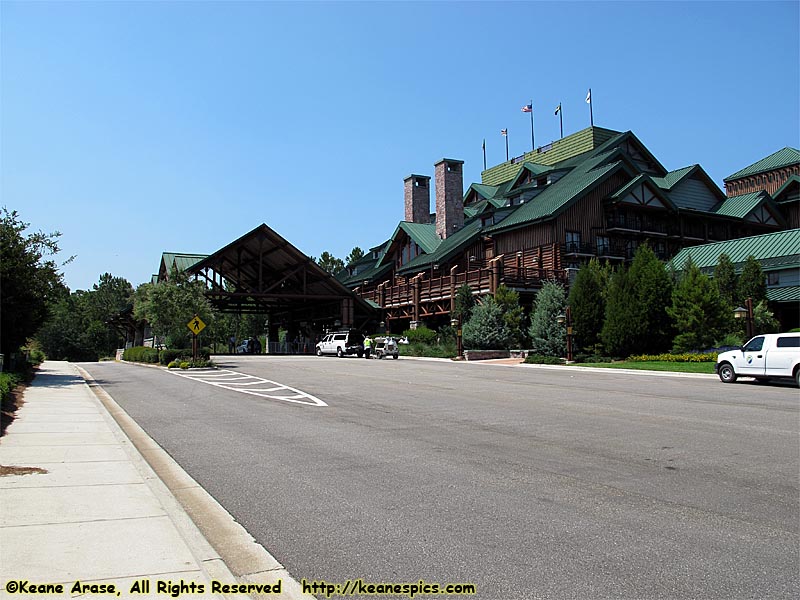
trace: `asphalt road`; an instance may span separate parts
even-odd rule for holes
[[[299,580],[406,582],[475,583],[480,599],[575,598],[800,598],[800,393],[793,387],[742,382],[730,386],[710,378],[685,378],[409,360],[388,361],[307,357],[232,357],[221,361],[225,367],[292,387],[328,405],[291,401],[292,393],[242,378],[242,388],[266,390],[275,397],[242,393],[149,368],[111,363],[83,364],[117,402]]]

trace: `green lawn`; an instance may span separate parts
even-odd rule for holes
[[[701,373],[714,374],[714,362],[671,362],[663,361],[643,362],[621,361],[623,362],[605,363],[581,363],[573,366],[579,366],[605,368],[630,369],[660,371],[668,371],[688,373]]]

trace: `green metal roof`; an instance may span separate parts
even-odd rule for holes
[[[663,189],[669,190],[677,183],[694,170],[696,165],[692,165],[666,173],[663,177],[652,177],[653,181],[660,187]]]
[[[754,175],[787,166],[800,163],[800,151],[794,148],[786,147],[764,158],[725,178],[724,182]]]
[[[767,300],[775,302],[796,302],[800,301],[800,285],[795,285],[793,286],[785,286],[781,287],[767,288]]]
[[[773,197],[777,203],[797,201],[799,197],[787,194],[787,191],[794,187],[796,189],[800,187],[800,175],[792,175],[775,193]]]
[[[784,231],[726,241],[700,245],[683,249],[672,259],[671,263],[677,270],[681,270],[689,257],[701,269],[713,268],[718,262],[719,256],[724,253],[729,256],[734,265],[743,264],[751,254],[762,263],[762,269],[767,270],[800,266],[800,229],[793,229]]]
[[[206,258],[209,255],[201,254],[196,254],[174,253],[164,252],[162,255],[162,260],[167,269],[170,270],[174,265],[179,271],[183,271],[191,267],[195,264]]]
[[[754,209],[767,199],[768,195],[763,191],[759,191],[731,197],[728,198],[712,211],[719,215],[730,216],[740,218],[744,218]]]
[[[622,166],[622,161],[616,161],[609,164],[601,164],[615,152],[610,152],[588,159],[556,182],[550,185],[537,196],[519,207],[508,217],[496,225],[487,228],[487,232],[493,232],[554,216],[560,212],[582,195],[587,192],[598,182]]]
[[[431,264],[445,260],[450,256],[475,240],[480,233],[482,228],[480,218],[470,220],[459,230],[443,240],[435,251],[431,253],[418,256],[397,271],[400,272],[414,271]]]
[[[436,230],[436,225],[432,223],[423,224],[403,221],[399,224],[399,228],[406,232],[410,238],[420,246],[424,252],[429,253],[434,252],[441,242]]]
[[[518,174],[521,164],[528,162],[543,165],[554,165],[562,161],[590,151],[596,149],[610,139],[618,136],[620,132],[597,127],[590,127],[524,154],[521,160],[509,161],[483,171],[481,175],[483,184],[496,185],[506,182],[513,178]]]

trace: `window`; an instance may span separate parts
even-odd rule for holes
[[[566,231],[566,252],[577,252],[580,250],[581,240],[581,236],[580,232]]]
[[[775,286],[779,285],[780,281],[780,276],[779,272],[767,272],[767,286]]]
[[[597,250],[597,254],[600,256],[608,256],[610,252],[610,239],[606,236],[597,236],[596,240]]]
[[[743,350],[747,352],[758,351],[762,350],[764,341],[764,337],[760,336],[753,339],[746,345],[744,346]]]
[[[777,340],[777,347],[782,348],[789,348],[800,347],[800,337],[779,337]]]

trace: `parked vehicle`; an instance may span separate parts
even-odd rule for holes
[[[754,337],[739,349],[722,353],[718,355],[715,371],[723,383],[734,383],[739,376],[753,377],[759,381],[764,381],[774,378],[792,378],[800,387],[800,333],[783,333],[781,334],[765,334]]]
[[[356,354],[360,359],[364,354],[364,337],[358,330],[349,330],[340,332],[330,333],[324,336],[322,340],[316,344],[316,352],[317,356],[322,356],[325,354],[334,354],[340,357]]]
[[[399,347],[396,341],[392,337],[380,338],[381,337],[375,339],[375,343],[373,347],[373,352],[376,358],[381,359],[390,356],[394,359],[398,359],[399,355]]]

